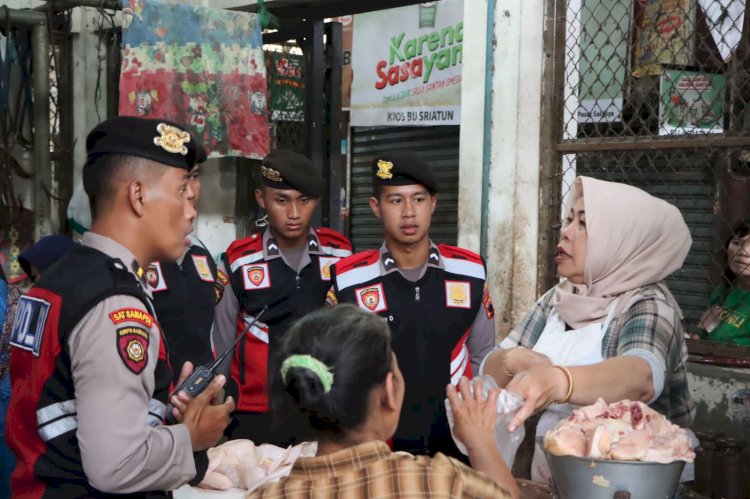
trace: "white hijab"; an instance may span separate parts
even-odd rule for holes
[[[584,284],[574,284],[566,279],[556,287],[554,303],[562,319],[575,329],[604,320],[613,301],[619,297],[618,314],[641,287],[658,283],[682,266],[692,243],[689,230],[680,212],[676,207],[637,188],[620,183],[608,182],[587,177],[578,177],[574,182],[566,209],[567,214],[578,198],[583,196],[587,234],[587,241],[584,268]]]

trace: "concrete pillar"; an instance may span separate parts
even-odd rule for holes
[[[465,54],[490,54],[483,69],[478,57],[464,59],[464,75],[462,79],[462,110],[459,201],[459,243],[471,249],[480,249],[488,264],[488,277],[497,316],[498,336],[502,337],[525,314],[536,299],[536,278],[539,214],[540,119],[542,85],[544,4],[542,0],[508,0],[501,3],[465,2]],[[490,76],[489,81],[476,77],[482,70]],[[487,23],[488,15],[494,19],[494,23]]]

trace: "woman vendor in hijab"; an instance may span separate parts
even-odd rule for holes
[[[545,410],[536,429],[540,437],[578,406],[593,404],[600,397],[609,403],[625,399],[642,401],[667,417],[673,423],[686,428],[694,416],[694,405],[689,392],[686,371],[687,355],[681,310],[663,280],[682,266],[692,242],[688,228],[677,208],[635,187],[578,176],[571,191],[557,249],[556,263],[561,282],[542,296],[527,315],[485,359],[480,371],[493,376],[500,386],[524,396],[525,403],[511,422],[512,430],[534,413]],[[532,478],[539,481],[547,477],[546,463],[537,447],[532,464]]]

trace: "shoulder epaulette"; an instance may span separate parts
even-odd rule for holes
[[[472,251],[462,248],[445,244],[439,244],[438,249],[441,255],[446,258],[453,258],[467,260],[475,263],[484,264],[483,260],[480,255]]]
[[[373,280],[380,276],[380,255],[378,250],[366,250],[338,261],[335,265],[336,285],[338,291]]]
[[[446,272],[472,277],[483,280],[486,280],[486,272],[484,262],[480,255],[468,250],[461,248],[444,244],[439,244],[438,249],[441,255]]]
[[[321,245],[341,249],[352,250],[352,246],[348,238],[347,238],[342,234],[330,228],[319,228],[314,230],[319,238]]]
[[[261,233],[256,233],[246,237],[232,242],[227,249],[226,254],[229,262],[232,266],[237,261],[246,257],[259,254],[262,259],[263,245],[263,239]]]
[[[351,270],[375,263],[379,261],[379,251],[372,249],[363,251],[342,259],[336,263],[336,274],[340,275]]]

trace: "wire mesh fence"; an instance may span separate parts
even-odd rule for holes
[[[668,279],[669,286],[682,308],[690,332],[706,326],[706,312],[716,305],[720,323],[734,323],[739,341],[750,345],[750,292],[733,295],[741,300],[730,308],[722,306],[729,295],[750,285],[750,242],[746,251],[738,244],[746,241],[748,230],[741,231],[730,246],[729,242],[737,225],[750,217],[750,41],[746,1],[740,0],[555,0],[551,2],[557,26],[551,39],[555,70],[548,71],[555,94],[548,102],[553,129],[551,145],[554,161],[542,199],[551,199],[544,229],[549,242],[558,240],[562,208],[575,176],[582,175],[634,185],[679,207],[694,239],[684,267]],[[555,244],[548,244],[543,279],[548,285],[555,282],[553,258]],[[726,271],[729,265],[736,276],[728,280]]]

